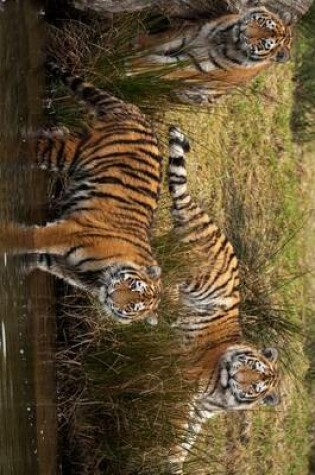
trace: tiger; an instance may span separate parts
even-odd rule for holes
[[[96,116],[84,132],[76,134],[57,129],[42,130],[29,143],[40,168],[61,173],[65,178],[65,190],[61,205],[60,216],[43,226],[27,226],[14,223],[3,224],[0,236],[1,247],[11,253],[29,255],[28,270],[39,269],[49,272],[73,286],[81,289],[98,298],[104,310],[117,321],[124,324],[145,320],[153,325],[157,323],[157,309],[162,290],[161,269],[153,255],[150,240],[152,224],[159,197],[162,177],[162,157],[159,151],[157,138],[148,120],[138,107],[119,99],[87,82],[49,60],[47,64],[48,70],[65,84],[79,100],[83,101]]]
[[[137,74],[153,69],[159,70],[165,79],[177,82],[174,94],[179,101],[190,103],[208,104],[232,88],[243,85],[264,70],[274,62],[283,63],[289,60],[292,40],[292,15],[288,12],[276,14],[269,11],[262,6],[247,9],[245,13],[231,13],[221,16],[214,20],[196,23],[183,22],[177,27],[170,27],[167,31],[154,34],[139,34],[135,41],[135,49],[139,51],[128,60],[129,74]]]
[[[184,371],[184,375],[187,380],[197,384],[197,388],[189,405],[187,421],[174,421],[174,425],[180,435],[175,445],[171,448],[168,461],[172,474],[182,475],[184,461],[195,443],[205,421],[216,414],[223,411],[250,409],[260,404],[275,405],[279,402],[279,387],[280,373],[277,362],[279,353],[274,347],[260,349],[246,342],[242,335],[240,320],[240,292],[239,263],[231,243],[209,216],[192,198],[187,188],[186,153],[190,148],[189,141],[177,126],[169,129],[169,150],[168,183],[172,201],[171,211],[176,239],[185,249],[190,267],[187,275],[180,279],[171,298],[180,303],[178,314],[173,325],[182,342],[184,352],[188,359],[188,364]]]

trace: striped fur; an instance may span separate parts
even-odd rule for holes
[[[168,31],[152,35],[144,35],[138,39],[138,47],[141,51],[131,62],[132,74],[155,68],[166,67],[165,74],[166,79],[179,81],[189,87],[181,87],[176,93],[177,98],[185,102],[207,102],[224,93],[231,88],[242,85],[251,79],[274,62],[285,62],[290,58],[291,37],[290,14],[285,14],[281,17],[263,7],[250,8],[243,14],[228,14],[209,22],[184,24],[179,28],[172,28]]]
[[[190,413],[186,422],[177,424],[182,435],[181,440],[177,446],[173,448],[170,460],[172,464],[172,473],[181,474],[183,461],[193,446],[204,421],[220,411],[248,409],[258,404],[276,404],[278,400],[276,393],[279,377],[277,366],[277,350],[273,348],[258,349],[243,341],[239,316],[239,306],[240,302],[238,261],[231,244],[225,235],[203,210],[194,202],[188,191],[185,152],[189,150],[189,142],[178,128],[172,127],[170,131],[170,152],[168,176],[169,187],[173,202],[172,215],[179,242],[187,247],[189,262],[193,262],[189,276],[177,286],[177,298],[183,307],[175,325],[181,337],[190,362],[187,369],[186,378],[198,382],[198,390],[190,408]]]
[[[156,312],[161,290],[160,269],[152,253],[150,242],[150,231],[160,192],[162,162],[156,138],[148,121],[136,106],[126,103],[61,69],[53,63],[48,63],[49,70],[63,81],[75,95],[93,110],[96,116],[90,128],[81,136],[71,134],[64,136],[55,132],[43,132],[34,144],[38,163],[41,168],[62,173],[66,178],[67,187],[64,193],[60,218],[41,227],[7,226],[5,236],[12,252],[36,254],[33,266],[52,273],[74,286],[85,290],[98,297],[106,310],[123,324],[145,319],[156,324]]]

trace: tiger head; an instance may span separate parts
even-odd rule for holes
[[[276,405],[280,401],[277,392],[277,387],[279,380],[279,372],[277,366],[278,351],[274,348],[265,348],[261,350],[252,347],[238,345],[228,349],[221,357],[218,364],[218,371],[216,375],[216,388],[211,393],[211,397],[216,405],[225,410],[242,409],[247,409],[258,404]]]
[[[103,281],[99,294],[100,300],[113,317],[121,323],[128,324],[137,321],[146,320],[150,325],[157,325],[157,309],[159,302],[162,288],[161,279],[161,270],[159,266],[155,265],[141,267],[127,266],[115,267],[107,277]]]
[[[251,62],[269,61],[284,62],[290,60],[290,50],[292,37],[292,33],[290,24],[292,16],[288,13],[282,14],[281,18],[275,14],[270,12],[263,7],[258,9],[250,9],[240,20],[234,30],[235,40],[239,47]]]

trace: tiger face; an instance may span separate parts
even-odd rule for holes
[[[156,313],[160,298],[162,286],[160,277],[161,271],[158,266],[153,265],[138,269],[128,268],[117,269],[104,284],[101,288],[100,293],[100,300],[115,319],[124,324],[128,324],[137,321],[145,320],[152,325],[157,325],[157,315]]]
[[[219,361],[219,371],[217,377],[217,388],[211,395],[221,408],[225,410],[246,409],[254,405],[259,404],[276,405],[279,401],[276,391],[279,378],[279,374],[276,362],[279,354],[275,348],[266,348],[262,350],[258,350],[247,347],[238,346],[233,348],[228,349]]]
[[[281,18],[263,8],[259,8],[251,11],[243,17],[235,28],[234,32],[236,36],[235,40],[239,45],[240,49],[245,53],[250,60],[256,62],[268,60],[279,62],[287,62],[290,58],[290,49],[292,37],[292,33],[290,25],[291,17],[289,13],[286,14]]]

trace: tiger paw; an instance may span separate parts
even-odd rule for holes
[[[38,135],[39,139],[40,137],[52,139],[61,139],[66,137],[70,134],[70,130],[67,127],[63,126],[54,126],[47,128],[43,128],[38,131]]]
[[[184,471],[183,470],[183,462],[170,459],[167,466],[166,473],[169,475],[183,475]]]
[[[61,139],[65,138],[70,134],[70,130],[67,127],[63,126],[49,126],[47,127],[41,127],[37,129],[33,130],[27,130],[23,131],[23,138],[24,140],[31,139]]]
[[[23,277],[27,276],[31,273],[36,269],[38,268],[38,262],[37,257],[31,254],[27,254],[23,255],[15,256],[18,260],[17,261],[17,265],[20,273]]]

